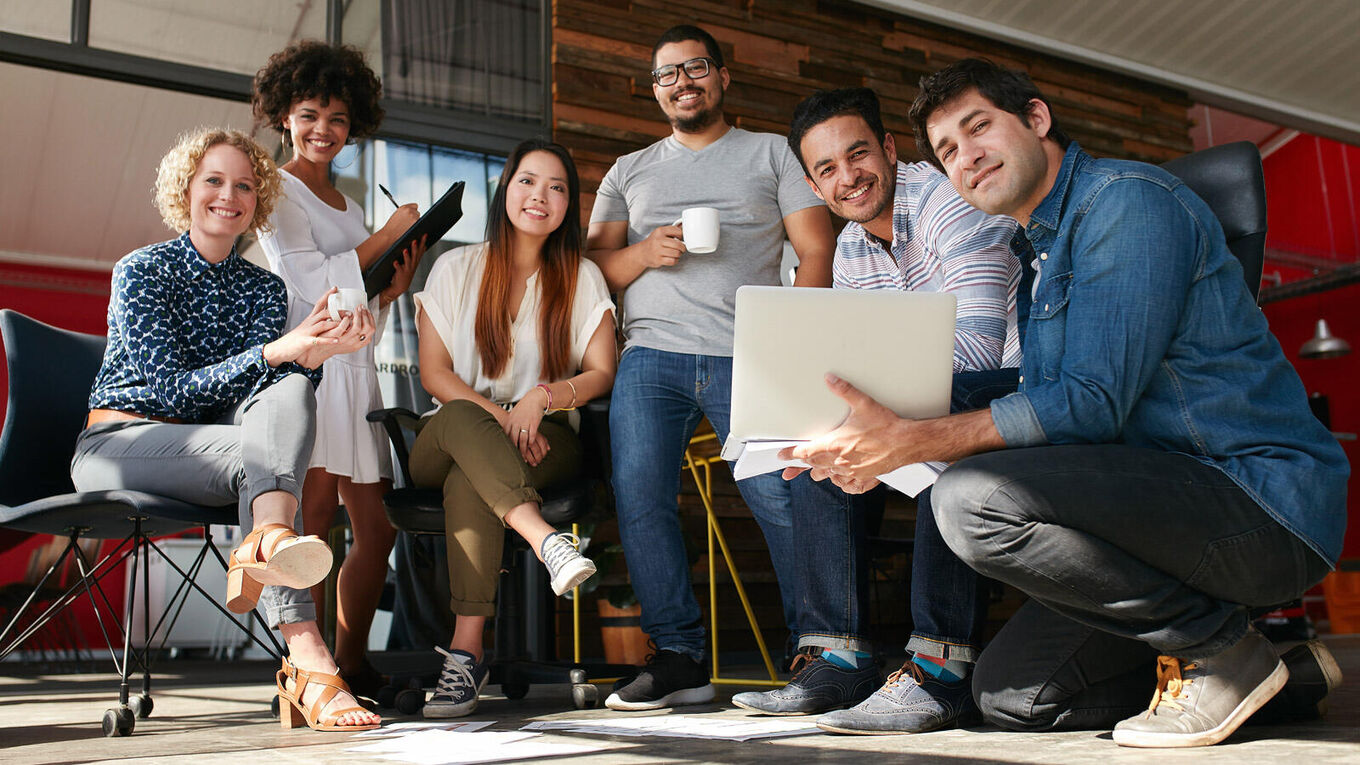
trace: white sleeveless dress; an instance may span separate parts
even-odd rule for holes
[[[259,233],[259,241],[272,271],[282,277],[287,287],[289,312],[287,328],[291,330],[309,315],[314,305],[331,287],[363,288],[356,247],[369,237],[361,207],[346,195],[344,210],[337,210],[320,199],[299,179],[282,170],[283,192],[271,217],[272,233]],[[322,467],[330,473],[349,477],[354,483],[371,483],[394,476],[388,444],[380,426],[364,420],[368,411],[383,408],[374,359],[374,342],[355,352],[331,357],[323,364],[323,379],[316,392],[317,402],[316,441],[309,467]],[[378,322],[379,334],[382,326],[377,297],[368,304]]]

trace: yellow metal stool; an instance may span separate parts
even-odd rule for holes
[[[716,434],[710,431],[693,436],[685,453],[684,467],[690,470],[706,511],[709,574],[712,672],[711,682],[718,684],[782,687],[785,683],[779,679],[750,602],[713,508],[712,491],[712,466],[723,461],[720,455],[700,456],[695,453],[694,445],[717,440]],[[725,678],[721,676],[719,658],[719,644],[715,542],[721,552],[761,654],[762,659],[769,676],[768,680]]]

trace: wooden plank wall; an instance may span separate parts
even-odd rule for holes
[[[720,43],[733,79],[724,104],[729,122],[750,130],[785,133],[794,105],[816,89],[855,86],[873,87],[883,101],[885,126],[898,137],[899,152],[909,159],[917,159],[906,115],[920,77],[964,57],[982,55],[1002,64],[1027,70],[1052,103],[1063,128],[1093,154],[1161,162],[1191,150],[1186,93],[853,3],[811,0],[554,0],[552,40],[553,127],[555,140],[570,148],[583,175],[583,225],[588,219],[596,187],[616,158],[669,135],[670,129],[654,99],[649,74],[651,45],[668,26],[692,22],[708,30]]]

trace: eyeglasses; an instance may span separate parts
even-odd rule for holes
[[[677,65],[673,64],[661,66],[651,71],[652,76],[657,85],[664,87],[672,86],[678,81],[679,73],[682,68],[687,76],[693,80],[701,79],[707,76],[711,71],[710,63],[711,59],[707,57],[696,57]]]

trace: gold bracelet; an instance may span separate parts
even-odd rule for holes
[[[572,392],[572,397],[570,405],[566,408],[571,409],[575,409],[577,405],[577,391],[574,385],[570,379],[564,381],[568,385]]]

